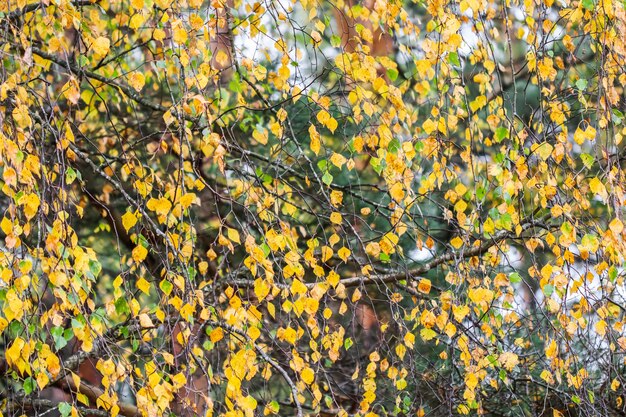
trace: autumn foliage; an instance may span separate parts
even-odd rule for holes
[[[624,416],[626,373],[626,208],[626,3],[621,0],[210,0],[3,0],[0,9],[0,416],[339,416]]]

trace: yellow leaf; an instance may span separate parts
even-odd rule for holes
[[[411,349],[414,347],[415,339],[415,335],[412,333],[409,332],[405,334],[404,339],[404,343],[407,347]]]
[[[22,374],[27,366],[23,358],[24,354],[29,355],[26,351],[28,346],[26,342],[18,336],[15,339],[9,348],[5,352],[5,357],[8,365],[12,367],[16,367]]]
[[[317,155],[319,154],[321,147],[321,137],[319,133],[317,131],[314,125],[310,125],[309,129],[310,141],[310,149]]]
[[[40,200],[37,194],[32,193],[25,196],[20,199],[20,204],[24,204],[24,213],[28,219],[32,219],[37,213],[38,209],[40,205]]]
[[[337,153],[333,153],[333,154],[330,158],[331,163],[337,167],[340,168],[345,164],[346,160],[346,158],[342,155]]]
[[[151,286],[150,282],[141,277],[136,283],[137,288],[143,292],[145,294],[149,294],[150,288]]]
[[[403,185],[399,182],[396,182],[391,188],[389,192],[391,196],[396,202],[400,202],[404,197],[405,193]]]
[[[175,388],[177,389],[185,385],[187,381],[187,379],[184,373],[182,372],[177,373],[179,374],[174,375],[171,379]]]
[[[233,242],[239,244],[241,243],[240,238],[239,232],[235,229],[231,228],[227,228],[227,234],[229,239]]]
[[[239,400],[239,403],[242,409],[247,411],[251,411],[255,410],[257,406],[257,402],[255,398],[250,395],[243,397]]]
[[[554,149],[552,145],[546,142],[543,142],[542,144],[536,145],[535,150],[541,159],[545,161],[546,160],[551,156],[553,149]]]
[[[141,91],[145,84],[145,79],[144,75],[140,72],[133,72],[129,77],[129,83],[137,92]]]
[[[616,218],[609,223],[609,227],[612,232],[615,236],[620,235],[624,228],[623,224],[620,219]]]
[[[325,110],[321,110],[321,111],[317,113],[316,117],[319,122],[323,125],[326,125],[328,121],[329,121],[331,117],[329,113]]]
[[[333,249],[332,248],[327,246],[323,246],[321,249],[322,258],[322,262],[325,262],[332,257],[333,253]]]
[[[301,373],[301,377],[302,381],[309,385],[313,382],[315,378],[315,374],[313,370],[309,367],[305,367],[302,371]]]
[[[474,373],[470,372],[466,374],[465,378],[465,382],[468,388],[473,389],[477,386],[478,382],[478,379]]]
[[[262,131],[257,130],[255,129],[252,133],[252,137],[258,142],[263,145],[266,145],[268,141],[268,132],[266,129],[262,129]]]
[[[160,216],[164,216],[168,214],[172,206],[171,202],[168,199],[164,198],[157,199],[151,198],[147,203],[146,207],[150,210],[156,212]]]
[[[157,41],[161,41],[166,38],[166,34],[164,30],[159,28],[156,28],[153,32],[153,38]]]
[[[146,248],[141,245],[139,245],[133,249],[132,254],[132,259],[137,263],[139,263],[143,261],[147,256],[148,252]]]
[[[325,126],[333,133],[335,133],[334,132],[338,126],[338,121],[337,123],[336,119],[331,117],[327,122]]]
[[[493,291],[486,288],[478,287],[480,288],[473,288],[468,291],[468,296],[473,303],[477,304],[486,303],[490,303],[493,299],[494,295]]]
[[[437,127],[437,124],[430,119],[427,119],[422,125],[422,127],[425,132],[430,135]]]
[[[620,381],[616,378],[614,378],[611,383],[611,390],[616,392],[620,385]]]
[[[185,209],[189,208],[191,205],[196,199],[196,194],[194,193],[187,193],[180,198],[180,205]]]
[[[437,333],[432,329],[426,328],[422,328],[420,331],[420,335],[423,340],[426,341],[427,341],[431,340],[436,337]]]
[[[49,378],[45,372],[38,372],[37,375],[36,379],[39,389],[41,390],[48,384],[49,380]]]
[[[444,331],[448,337],[452,338],[456,333],[456,327],[453,323],[449,322],[448,322],[445,327]]]
[[[26,128],[32,125],[32,121],[30,117],[28,106],[20,105],[13,109],[12,114],[14,120],[20,128]]]
[[[247,331],[247,335],[253,340],[255,340],[259,338],[261,334],[261,333],[258,327],[254,326],[250,326]]]
[[[142,328],[150,328],[154,327],[154,325],[152,321],[148,315],[144,313],[139,315],[139,322]]]
[[[483,107],[487,104],[487,100],[486,96],[482,95],[477,97],[474,101],[470,102],[470,108],[472,112],[475,112]]]
[[[500,355],[498,359],[498,360],[501,365],[502,366],[510,372],[519,362],[519,358],[517,354],[510,352],[505,352],[501,354]]]
[[[77,104],[81,96],[79,87],[78,83],[75,78],[70,78],[66,84],[62,87],[63,95],[73,104]]]
[[[185,43],[187,41],[188,37],[186,30],[182,26],[180,23],[174,26],[173,35],[173,39],[175,43],[181,44]]]
[[[10,220],[5,217],[3,217],[1,222],[0,223],[0,229],[7,235],[8,235],[12,234],[13,230],[13,224]]]
[[[110,41],[108,38],[104,37],[98,37],[94,42],[92,46],[93,50],[94,50],[95,54],[101,57],[105,56],[109,52],[110,46]]]
[[[594,177],[589,183],[590,188],[593,193],[599,195],[605,201],[608,196],[608,194],[606,189],[603,183],[596,177]]]
[[[546,355],[549,359],[553,359],[557,356],[558,352],[558,350],[557,345],[555,340],[551,340],[551,341],[548,345],[545,350]]]
[[[548,383],[552,383],[553,382],[553,378],[551,373],[550,372],[550,371],[544,369],[540,375],[541,378]]]
[[[189,20],[191,27],[195,30],[199,30],[204,24],[204,19],[197,14],[194,13],[189,16]]]
[[[332,223],[337,224],[341,224],[342,220],[342,215],[338,212],[334,212],[330,215],[330,219]]]
[[[293,281],[290,289],[291,293],[295,295],[300,294],[305,294],[307,291],[307,287],[300,280],[296,279]]]
[[[137,223],[137,217],[131,212],[126,212],[122,217],[122,223],[127,232],[128,231]]]
[[[463,240],[459,237],[457,236],[450,241],[450,243],[455,249],[459,249],[463,244]]]
[[[493,234],[493,233],[495,229],[495,224],[491,218],[489,217],[483,224],[483,229],[485,233],[489,234]]]
[[[351,251],[345,247],[342,247],[337,253],[340,259],[341,259],[345,262],[347,262],[349,255],[350,257]]]
[[[268,295],[270,291],[270,287],[263,279],[259,278],[257,278],[254,282],[254,292],[260,302],[261,301]]]
[[[222,328],[219,327],[212,330],[209,335],[211,342],[215,343],[222,339],[224,337],[224,333]]]
[[[431,288],[431,281],[428,279],[421,279],[418,285],[418,290],[423,293],[427,294],[430,292]]]
[[[330,195],[331,203],[333,206],[337,207],[342,204],[343,198],[343,194],[342,192],[337,190],[333,190]]]
[[[582,145],[584,142],[586,138],[584,133],[582,129],[578,128],[577,128],[574,134],[574,140],[577,144]]]

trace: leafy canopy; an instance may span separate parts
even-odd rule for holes
[[[464,414],[481,415],[620,415],[624,413],[626,290],[624,280],[625,243],[626,4],[619,0],[370,0],[356,1],[142,0],[12,0],[0,2],[0,159],[1,185],[0,334],[5,351],[0,360],[0,412],[5,416],[49,412],[64,416],[176,416],[335,415],[379,416]]]

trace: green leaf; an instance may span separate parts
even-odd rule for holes
[[[241,93],[242,91],[241,84],[239,78],[239,74],[235,73],[232,80],[230,81],[229,86],[230,90],[237,93]]]
[[[331,184],[333,180],[333,176],[327,171],[328,172],[325,172],[322,178],[322,180],[326,185],[330,185]]]
[[[70,167],[69,166],[66,170],[65,176],[65,180],[68,185],[73,183],[75,180],[77,176],[76,171]]]
[[[584,165],[587,169],[591,169],[593,165],[594,161],[594,157],[593,156],[589,154],[584,153],[580,155],[580,157]]]
[[[624,118],[624,114],[620,111],[619,110],[614,108],[613,110],[612,108],[612,113],[611,117],[613,122],[617,125],[621,124]]]
[[[397,70],[392,68],[388,69],[387,70],[387,74],[388,76],[391,81],[396,81],[399,74]]]
[[[63,328],[59,326],[54,326],[56,327],[51,328],[50,333],[54,341],[56,350],[60,350],[64,348],[67,344],[67,340],[64,336],[64,330]]]
[[[381,174],[384,167],[383,166],[380,159],[378,158],[371,158],[370,163],[370,164],[376,173],[379,175]]]
[[[392,139],[388,146],[388,151],[392,153],[393,154],[397,154],[397,153],[400,148],[400,144],[398,140],[394,138],[395,139]]]
[[[65,402],[61,402],[58,406],[59,411],[63,417],[66,417],[70,415],[72,411],[72,407],[69,403]]]
[[[543,287],[543,292],[546,297],[550,297],[553,294],[554,290],[554,286],[550,284],[548,284]]]
[[[513,273],[509,275],[509,279],[511,283],[518,283],[522,281],[522,277],[516,272]]]
[[[349,337],[344,340],[344,346],[345,350],[351,349],[350,348],[353,344],[353,342],[351,338]]]
[[[448,55],[448,62],[455,66],[460,67],[461,65],[458,55],[456,52],[450,52]]]
[[[90,260],[89,263],[89,267],[90,271],[93,275],[94,278],[97,278],[100,273],[102,269],[102,267],[100,263],[96,260]]]
[[[334,48],[340,47],[341,43],[341,38],[337,35],[333,35],[330,39],[331,46],[336,47]]]
[[[36,381],[31,377],[29,377],[24,380],[23,388],[25,392],[26,395],[28,395],[34,391],[36,386]]]
[[[595,7],[595,3],[594,0],[582,0],[582,4],[585,9],[589,11],[593,11]]]
[[[170,282],[166,280],[162,280],[159,285],[160,289],[162,290],[164,294],[169,295],[171,292],[173,288],[173,284]]]
[[[79,67],[83,67],[89,65],[89,59],[84,55],[79,55],[78,59],[78,63]]]
[[[130,311],[127,301],[122,297],[121,297],[116,300],[115,301],[114,306],[115,304],[115,309],[118,314],[122,314],[129,313]]]
[[[509,134],[509,130],[505,127],[498,127],[496,130],[496,136],[497,142],[501,142],[503,139],[507,138]]]
[[[280,407],[279,403],[275,400],[274,400],[269,403],[268,408],[274,413],[278,413],[280,409]]]
[[[578,79],[575,84],[578,89],[581,90],[581,91],[586,89],[588,83],[586,79]]]

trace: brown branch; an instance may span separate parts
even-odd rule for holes
[[[32,409],[36,410],[41,409],[51,410],[57,408],[62,403],[44,399],[36,399],[24,398],[18,402],[13,401],[8,405],[6,409],[9,413],[8,415],[14,415],[15,412],[20,409]],[[93,409],[85,407],[78,407],[74,406],[82,416],[107,417],[111,414],[106,411],[97,409]]]
[[[514,236],[512,232],[504,230],[487,240],[483,241],[480,245],[456,252],[447,252],[438,257],[411,270],[404,271],[385,274],[356,276],[342,279],[338,282],[347,287],[352,287],[363,285],[386,283],[396,283],[399,281],[407,279],[416,279],[419,275],[423,275],[435,268],[447,262],[460,258],[469,258],[481,255],[488,251],[492,247],[500,243],[505,240]],[[254,287],[254,281],[247,279],[238,279],[237,278],[223,280],[222,285],[230,285],[242,287]],[[545,216],[536,221],[530,220],[522,223],[522,231],[525,231],[536,225],[544,221],[550,216]],[[317,281],[304,284],[310,289],[317,285]],[[285,284],[273,284],[282,289],[290,287]],[[432,288],[440,292],[442,291],[434,287]]]

